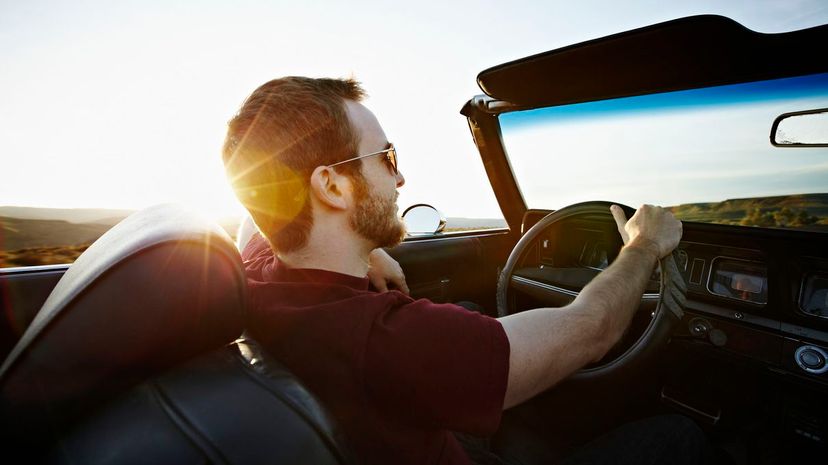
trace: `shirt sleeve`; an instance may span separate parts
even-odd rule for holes
[[[496,431],[501,417],[508,378],[509,346],[505,331],[497,320],[452,304],[436,304],[426,300],[418,300],[382,313],[374,321],[366,348],[364,363],[365,384],[368,395],[380,409],[397,418],[401,417],[421,427],[458,431],[481,436],[490,436]]]

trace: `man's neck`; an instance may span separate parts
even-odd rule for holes
[[[309,235],[308,242],[302,249],[287,253],[278,253],[279,259],[291,268],[318,269],[336,272],[358,277],[365,277],[368,271],[369,263],[369,254],[374,248],[364,239],[352,231],[350,227],[343,225],[336,227],[319,227],[315,224]]]

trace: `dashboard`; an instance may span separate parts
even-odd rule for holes
[[[685,338],[760,364],[776,373],[794,376],[828,389],[828,239],[824,233],[795,230],[772,229],[685,222],[683,239],[674,255],[679,269],[688,285],[688,298],[685,317],[673,338]],[[552,225],[529,251],[515,273],[524,291],[535,285],[559,291],[571,300],[595,275],[612,263],[623,245],[612,218],[608,215],[568,219]],[[531,210],[524,216],[523,231],[527,230],[550,211]],[[658,293],[659,271],[655,269],[645,292],[644,300],[652,299]]]
[[[760,430],[806,456],[823,456],[828,453],[828,289],[828,233],[684,222],[684,235],[673,257],[688,286],[686,311],[663,352],[653,362],[659,369],[650,371],[653,392],[662,406],[693,418],[722,435]],[[518,311],[539,306],[562,306],[574,299],[582,288],[616,258],[623,244],[611,215],[571,217],[550,225],[528,249],[512,277],[514,305]],[[658,303],[659,269],[654,270],[628,332],[605,359],[611,360],[637,339],[649,322]],[[523,233],[551,212],[546,210],[529,210],[524,216]]]

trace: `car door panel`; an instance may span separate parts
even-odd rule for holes
[[[471,301],[483,306],[488,314],[496,314],[494,295],[499,267],[508,255],[514,240],[507,230],[498,230],[493,232],[483,232],[470,235],[460,235],[434,236],[409,240],[390,250],[389,254],[399,262],[403,268],[412,297],[417,298],[427,298],[436,302]]]
[[[0,361],[6,357],[23,333],[67,269],[69,265],[49,265],[4,269],[0,269],[0,304],[2,308],[4,317],[0,326]]]

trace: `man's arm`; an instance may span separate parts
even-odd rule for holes
[[[588,284],[571,304],[561,308],[540,308],[507,316],[499,319],[506,333],[510,346],[509,377],[503,408],[509,408],[530,398],[554,385],[588,363],[599,359],[619,340],[639,305],[646,283],[658,259],[668,254],[677,246],[681,236],[681,223],[664,209],[645,205],[627,222],[620,208],[613,206],[612,211],[626,245],[612,264]]]

